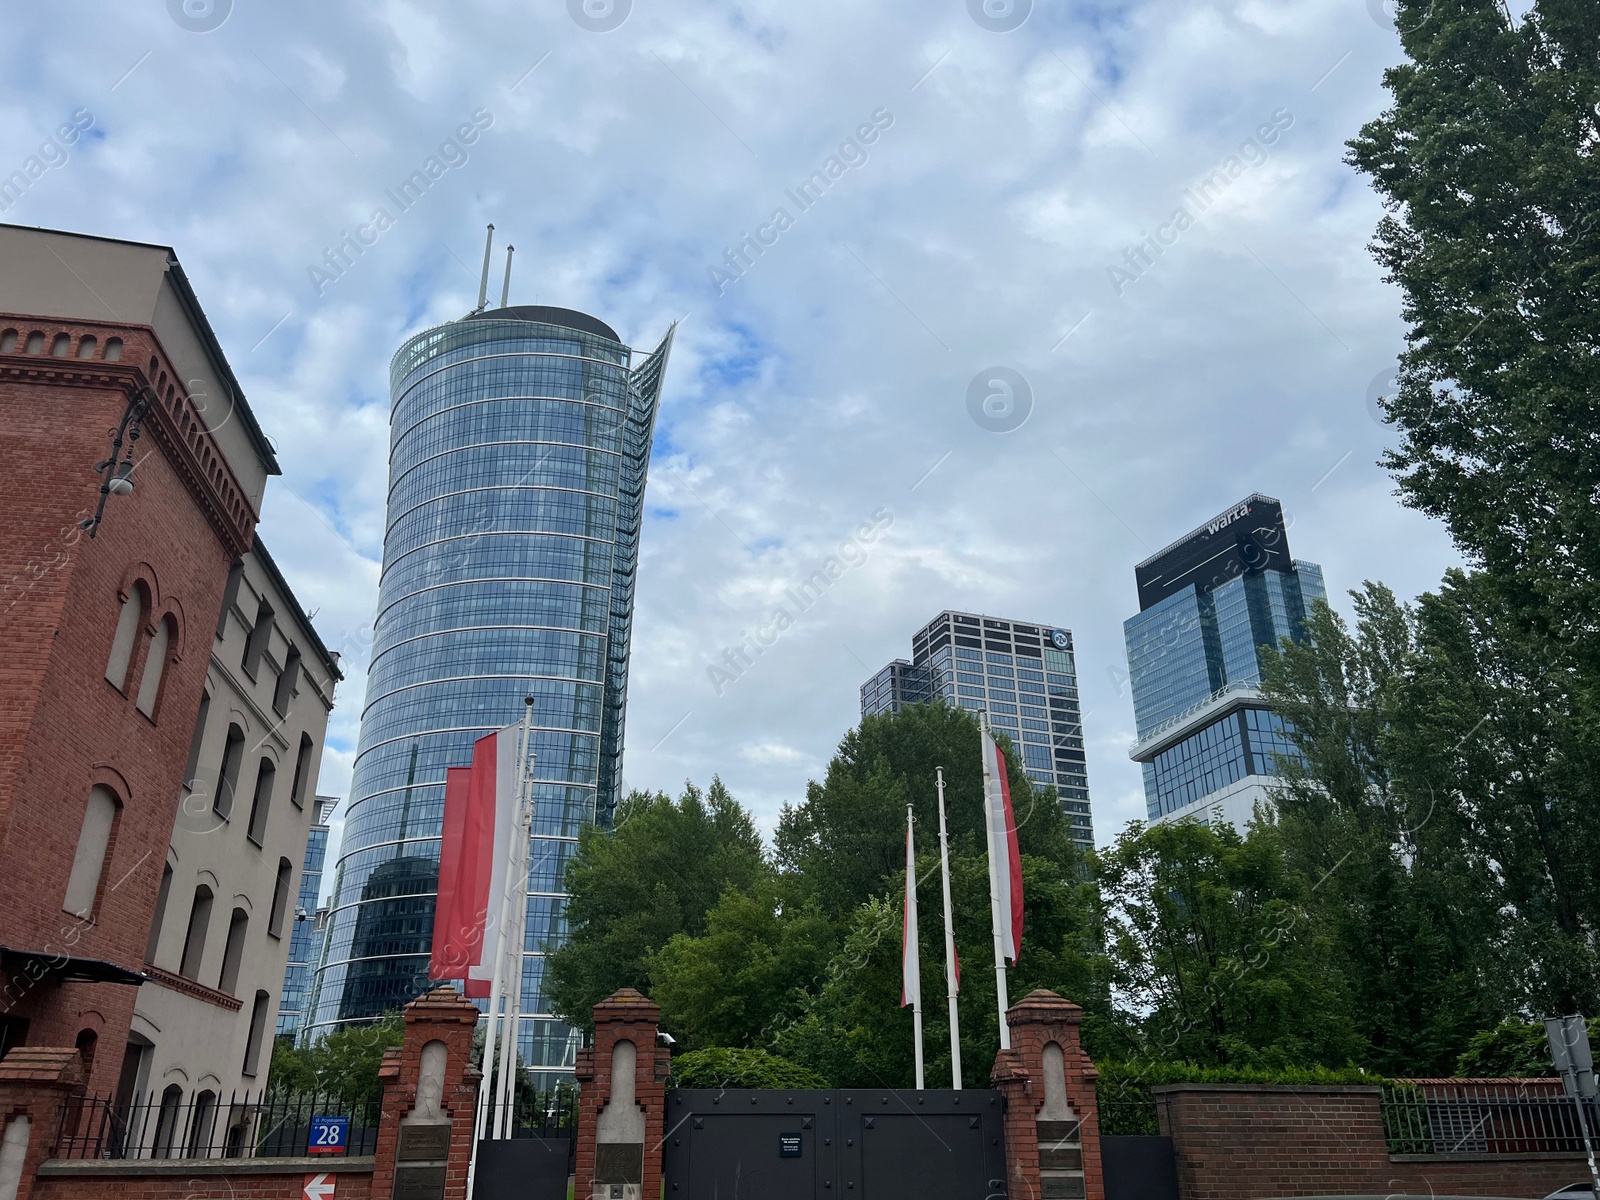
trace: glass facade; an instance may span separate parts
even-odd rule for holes
[[[1244,708],[1206,725],[1142,763],[1148,806],[1153,795],[1158,809],[1149,812],[1152,820],[1196,805],[1214,793],[1251,775],[1272,776],[1278,772],[1278,756],[1296,760],[1301,757],[1290,737],[1292,726],[1268,709]]]
[[[316,964],[322,928],[316,918],[329,833],[328,818],[338,801],[335,797],[316,796],[314,802],[317,806],[314,822],[309,829],[290,941],[289,953],[276,1028],[276,1036],[295,1037],[301,1028],[306,996]]]
[[[391,467],[383,573],[359,744],[311,1021],[314,1035],[346,1023],[369,1021],[427,989],[445,768],[469,763],[474,739],[521,719],[524,696],[532,696],[535,818],[528,884],[530,917],[523,969],[521,1052],[525,1063],[545,1073],[570,1071],[576,1042],[569,1028],[552,1017],[542,987],[545,948],[563,935],[561,879],[583,824],[610,822],[620,787],[629,644],[644,486],[661,382],[673,333],[640,362],[601,321],[570,310],[525,306],[490,311],[418,334],[401,347],[392,366]]]
[[[1313,601],[1327,599],[1320,566],[1290,558],[1279,502],[1258,493],[1147,560],[1136,569],[1143,609],[1124,625],[1130,683],[1138,737],[1132,756],[1142,764],[1149,818],[1153,821],[1190,809],[1211,795],[1251,776],[1275,775],[1277,755],[1295,755],[1285,724],[1262,704],[1259,690],[1266,658],[1285,640],[1304,641],[1306,615]]]
[[[1093,828],[1086,772],[1081,714],[1071,632],[1054,627],[946,611],[913,636],[913,661],[895,660],[871,678],[861,689],[862,717],[897,711],[902,705],[939,699],[972,712],[987,711],[993,729],[1007,734],[1019,750],[1030,782],[1055,789],[1071,824],[1075,841],[1084,848],[1093,847]]]

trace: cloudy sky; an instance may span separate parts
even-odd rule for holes
[[[761,1],[561,0],[338,4],[277,0],[87,1],[17,8],[0,43],[0,175],[18,166],[78,108],[93,115],[92,133],[0,219],[175,246],[285,468],[269,487],[261,531],[329,645],[347,656],[320,790],[347,794],[379,573],[387,471],[388,360],[403,338],[474,306],[485,224],[517,251],[511,300],[591,311],[645,349],[679,320],[650,474],[637,606],[625,769],[630,786],[671,789],[718,773],[768,828],[858,718],[858,686],[948,607],[1069,627],[1076,633],[1095,824],[1102,843],[1143,812],[1120,622],[1135,611],[1134,563],[1254,490],[1283,500],[1295,555],[1322,563],[1336,593],[1375,577],[1412,596],[1456,560],[1440,527],[1400,507],[1376,461],[1387,438],[1367,399],[1402,345],[1398,300],[1365,250],[1381,206],[1343,160],[1343,142],[1384,105],[1379,76],[1401,53],[1382,0],[993,0]],[[708,670],[795,585],[874,519],[886,527],[840,581],[719,695]],[[324,255],[381,209],[388,227],[335,278]],[[444,169],[424,197],[404,211],[385,194],[435,157]],[[1012,380],[1013,399],[975,405],[996,378]],[[484,131],[470,147],[450,141],[474,116]]]

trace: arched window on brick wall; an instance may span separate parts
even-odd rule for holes
[[[92,917],[111,840],[118,807],[117,799],[109,789],[97,784],[89,792],[73,862],[62,906],[64,910],[82,919]]]
[[[129,669],[148,601],[145,585],[140,581],[131,587],[127,598],[122,605],[105,674],[106,679],[120,690],[126,691]]]
[[[163,619],[157,627],[149,646],[136,702],[139,711],[154,719],[165,668],[175,628],[175,621],[170,616]]]

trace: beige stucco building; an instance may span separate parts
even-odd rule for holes
[[[138,990],[132,1037],[148,1043],[135,1088],[141,1099],[173,1110],[172,1135],[181,1138],[185,1127],[204,1126],[207,1104],[265,1087],[308,831],[317,817],[316,782],[338,669],[259,540],[231,573],[215,637],[177,816],[147,952],[147,982]]]
[[[300,871],[309,829],[317,814],[315,787],[338,668],[336,659],[326,650],[259,540],[230,576],[211,656],[147,954],[146,982],[135,1004],[132,1039],[148,1043],[134,1089],[144,1100],[157,1104],[155,1145],[198,1131],[206,1141],[220,1140],[207,1109],[266,1085],[276,1016],[294,923]]]

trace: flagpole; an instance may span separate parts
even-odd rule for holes
[[[469,1178],[475,1174],[478,1142],[487,1136],[491,1089],[492,1068],[498,1037],[506,957],[505,937],[506,907],[510,891],[509,887],[503,887],[496,924],[497,942],[492,975],[484,1044],[480,1066],[481,1076],[475,1120],[472,1152],[469,1162]],[[516,849],[514,840],[511,846],[506,847],[508,878],[514,870]]]
[[[936,769],[945,949],[945,964],[950,1032],[953,1090],[961,1090],[962,1084],[958,1005],[958,985],[955,946],[953,934],[949,863],[942,766]]]
[[[531,828],[528,811],[528,763],[531,740],[533,699],[525,697],[525,714],[518,741],[518,777],[516,799],[515,871],[506,880],[508,928],[504,932],[502,944],[506,959],[506,1015],[501,1037],[501,1073],[497,1083],[496,1137],[502,1140],[510,1136],[517,1070],[523,947],[525,933],[528,859]]]
[[[988,736],[979,738],[983,761],[984,806],[989,865],[991,910],[998,1009],[999,1043],[1001,1049],[1010,1049],[1010,1036],[1006,1016],[1008,1001],[999,892],[999,848],[996,843],[996,820],[990,783],[991,773],[999,767],[990,761],[987,744],[994,744],[986,710],[979,710],[982,733]]]
[[[915,1081],[916,1090],[921,1091],[925,1088],[924,1065],[923,1020],[920,981],[920,938],[917,920],[917,908],[912,805],[907,804],[907,868],[906,901],[909,911],[909,918],[906,923],[906,935],[912,946],[906,953],[916,963],[918,976],[913,995]]]

